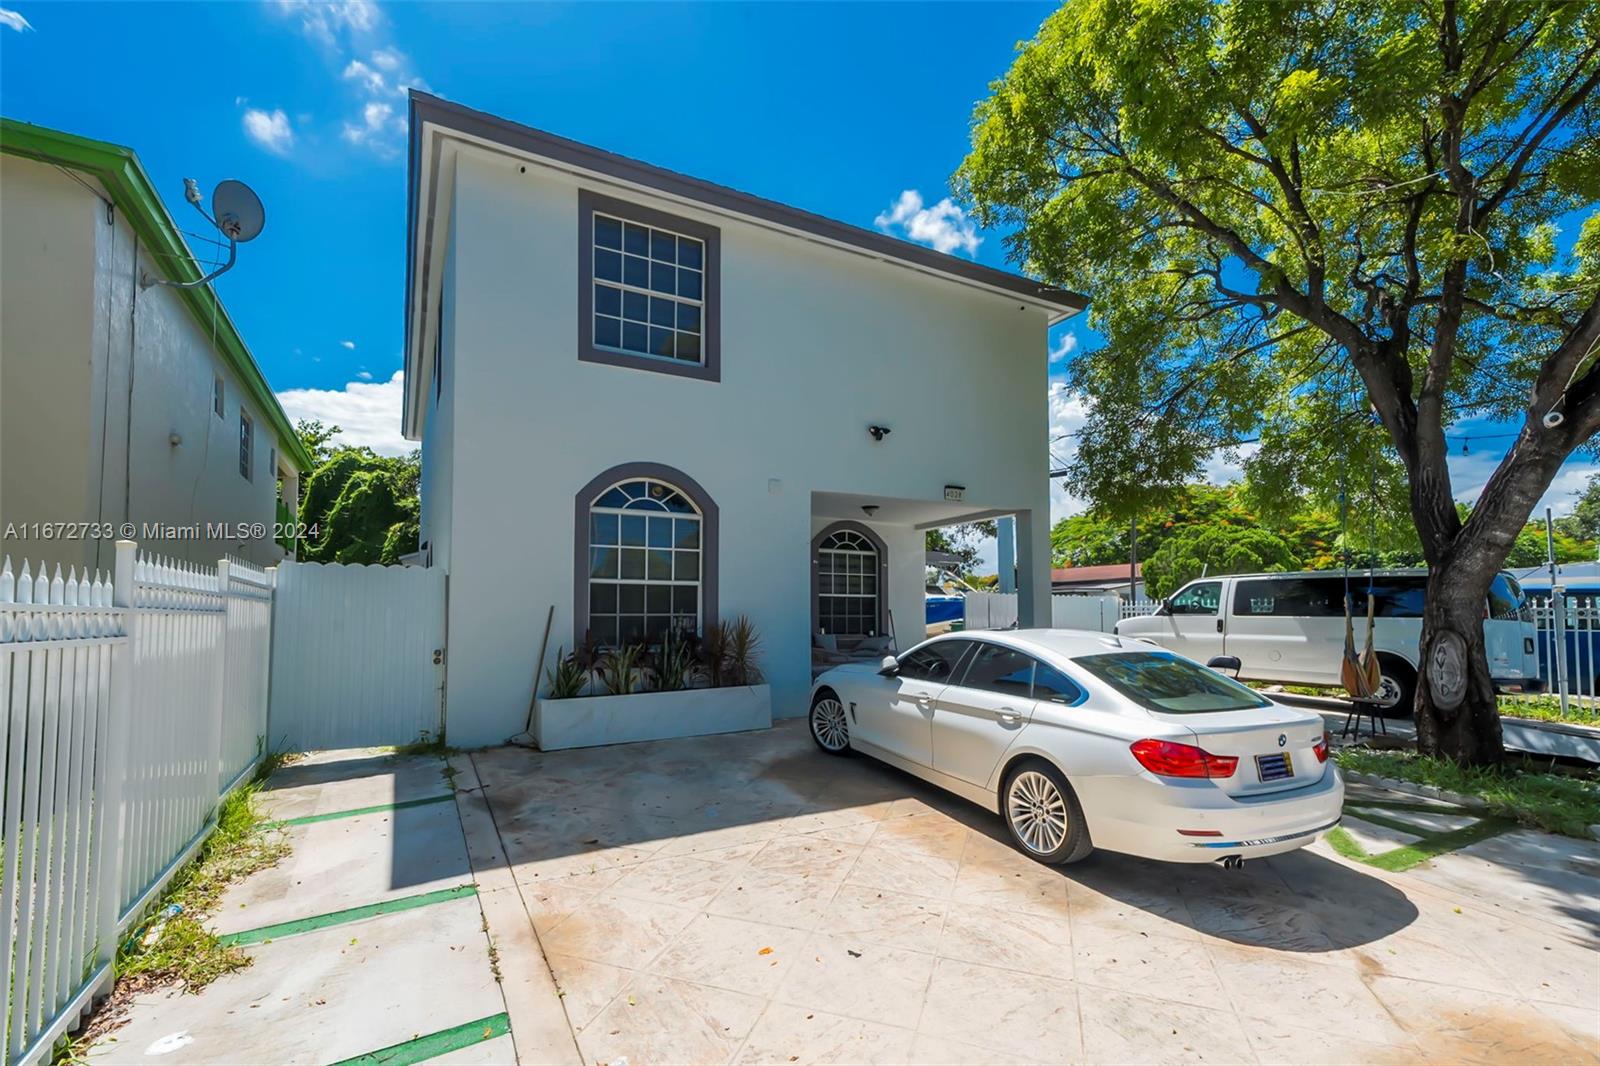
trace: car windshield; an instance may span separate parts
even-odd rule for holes
[[[1166,713],[1194,713],[1241,710],[1270,706],[1270,702],[1243,685],[1208,669],[1169,653],[1157,652],[1124,652],[1079,657],[1073,661],[1120,692],[1148,709]]]

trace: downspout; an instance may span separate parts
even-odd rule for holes
[[[126,408],[124,502],[125,506],[124,523],[131,523],[132,518],[131,497],[131,471],[132,431],[134,396],[134,379],[137,344],[137,323],[136,314],[139,291],[138,277],[139,238],[135,231],[133,248],[130,301],[128,379]]]

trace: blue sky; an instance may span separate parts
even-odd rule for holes
[[[182,200],[182,178],[194,176],[207,191],[224,177],[246,180],[266,202],[267,228],[217,288],[291,416],[316,414],[345,426],[353,439],[398,451],[398,405],[405,239],[404,86],[415,84],[470,106],[856,224],[881,228],[1005,267],[1001,234],[978,232],[946,199],[948,178],[965,153],[971,109],[1053,4],[554,4],[52,3],[0,0],[0,108],[8,116],[132,146],[184,227],[206,225]],[[1484,440],[1457,461],[1457,490],[1471,494],[1491,470],[1506,442]],[[1096,339],[1080,320],[1052,334],[1055,364]],[[1066,432],[1080,415],[1070,398],[1058,393],[1051,404],[1055,432]],[[1551,495],[1555,503],[1580,484],[1589,464],[1569,464]],[[1072,504],[1056,487],[1058,514]],[[1219,461],[1214,477],[1237,476]]]

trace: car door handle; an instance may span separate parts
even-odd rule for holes
[[[1216,630],[1220,633],[1224,631],[1224,622],[1220,617],[1216,622]]]
[[[1008,726],[1016,725],[1021,722],[1021,715],[1008,708],[1001,708],[995,712],[996,719],[1000,724]]]

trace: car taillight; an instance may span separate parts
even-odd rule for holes
[[[1198,747],[1171,741],[1148,738],[1134,742],[1129,749],[1142,767],[1159,776],[1187,778],[1225,778],[1233,776],[1238,762],[1238,757],[1214,755]]]
[[[1326,729],[1323,736],[1313,747],[1314,752],[1319,762],[1326,762],[1329,756],[1330,734]]]

